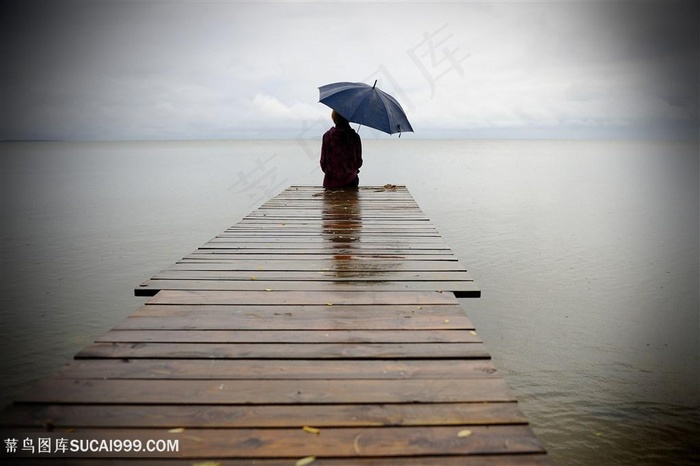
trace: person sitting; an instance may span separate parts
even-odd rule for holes
[[[323,188],[342,188],[357,187],[359,183],[359,169],[362,165],[362,150],[360,137],[350,126],[349,121],[334,110],[331,115],[335,126],[330,128],[323,136],[322,142],[320,164],[321,168],[324,173]]]

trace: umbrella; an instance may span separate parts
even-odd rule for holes
[[[389,134],[399,133],[409,131],[413,133],[413,129],[407,118],[403,109],[396,99],[378,88],[376,88],[376,79],[374,85],[370,86],[364,83],[340,82],[329,84],[319,87],[319,102],[324,104],[333,109],[349,121],[374,128]]]

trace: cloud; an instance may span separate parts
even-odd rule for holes
[[[314,105],[304,102],[295,102],[290,105],[286,105],[276,98],[262,93],[256,94],[251,103],[251,109],[253,114],[258,118],[282,121],[297,121],[300,119],[312,119],[319,118],[324,112],[320,105]]]
[[[3,108],[0,112],[0,138],[212,138],[257,135],[292,137],[308,122],[328,121],[328,109],[318,102],[317,86],[336,81],[378,81],[381,88],[399,98],[420,136],[429,136],[444,128],[473,131],[492,128],[553,128],[561,133],[585,125],[615,128],[661,121],[661,127],[698,125],[697,5],[690,2],[641,3],[629,2],[440,3],[428,9],[421,3],[386,3],[74,2],[50,2],[5,1],[0,21],[0,87],[3,93]]]

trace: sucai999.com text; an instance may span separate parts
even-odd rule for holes
[[[105,455],[118,456],[122,455],[129,456],[136,454],[158,454],[178,452],[180,447],[178,439],[146,439],[110,438],[68,438],[60,436],[48,436],[44,435],[30,436],[4,437],[3,442],[4,449],[2,451],[4,457],[41,455],[46,456],[100,456]]]

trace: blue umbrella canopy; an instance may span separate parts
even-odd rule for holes
[[[364,83],[346,82],[340,82],[329,84],[319,87],[319,102],[325,104],[351,122],[358,123],[390,134],[413,131],[404,111],[398,101],[390,95],[376,87],[376,80],[373,86]]]

